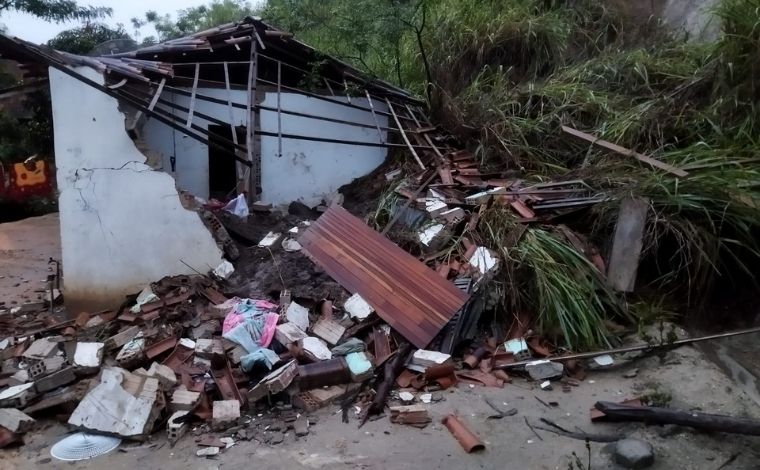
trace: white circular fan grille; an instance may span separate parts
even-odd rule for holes
[[[84,433],[77,433],[64,438],[52,446],[50,453],[53,458],[65,461],[75,461],[84,460],[108,453],[118,447],[122,440],[114,437]]]

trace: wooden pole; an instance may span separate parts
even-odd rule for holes
[[[227,102],[229,119],[229,123],[231,131],[232,142],[237,146],[239,143],[235,124],[233,103],[230,83],[228,63],[227,65],[226,61],[223,65],[225,80],[225,85],[227,96]],[[239,185],[246,172],[246,167],[242,165],[238,162],[236,165],[236,173],[238,184]],[[237,187],[238,191],[244,189]]]
[[[587,142],[626,156],[631,156],[640,161],[673,174],[680,177],[685,177],[689,174],[685,171],[655,159],[651,157],[598,138],[590,134],[563,125],[562,130],[569,134],[587,141]]]
[[[196,63],[193,84],[192,88],[190,101],[188,114],[187,116],[186,127],[189,128],[191,127],[193,116],[196,98],[197,89],[199,77],[200,63]]]
[[[708,431],[760,436],[760,420],[704,413],[696,411],[686,411],[668,408],[625,405],[611,402],[600,401],[595,404],[595,408],[604,413],[606,419],[614,421],[632,421],[656,424],[672,424],[691,427]]]
[[[409,140],[397,115],[394,110],[390,101],[387,97],[385,100],[388,106],[389,110],[393,117],[404,141],[411,152],[416,161],[421,168],[421,169],[425,170],[426,168],[420,159],[414,148]]]
[[[380,128],[379,122],[377,118],[372,100],[368,90],[365,90],[365,92],[368,102],[372,115],[373,120],[377,129],[381,143],[385,143],[385,139]]]
[[[444,157],[443,155],[434,143],[429,135],[426,133],[422,135],[428,144],[428,145],[432,147],[434,151],[441,161],[443,161]],[[411,108],[408,104],[404,104],[410,116],[414,121],[418,128],[420,128],[421,124],[414,114],[413,110]]]

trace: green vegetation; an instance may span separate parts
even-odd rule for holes
[[[723,0],[715,10],[723,32],[713,42],[690,42],[648,18],[634,17],[612,5],[626,6],[624,2],[546,0],[416,1],[270,0],[261,15],[324,51],[339,56],[384,79],[400,84],[428,98],[433,118],[477,155],[488,172],[513,171],[528,182],[582,178],[595,191],[609,195],[612,201],[576,214],[569,227],[605,252],[614,230],[619,200],[625,196],[649,197],[650,205],[637,292],[633,314],[651,311],[665,294],[675,310],[692,313],[705,305],[717,283],[750,288],[755,285],[755,267],[760,259],[758,228],[760,221],[758,157],[760,153],[759,72],[755,56],[760,44],[760,0]],[[491,208],[481,219],[477,232],[467,235],[500,253],[505,263],[492,287],[502,293],[501,312],[507,318],[524,311],[532,312],[542,333],[575,350],[607,345],[607,320],[625,316],[626,300],[609,291],[594,265],[552,226],[533,226],[516,246],[505,246],[516,222],[513,213]],[[654,157],[690,172],[687,178],[678,178],[620,155],[609,154],[561,132],[560,125],[568,125]],[[376,216],[390,213],[386,198]]]
[[[98,45],[107,41],[117,39],[132,39],[122,25],[112,28],[104,24],[96,23],[86,23],[82,26],[64,31],[55,36],[52,40],[48,41],[48,45],[54,49],[81,55],[87,55]]]

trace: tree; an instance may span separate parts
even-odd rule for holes
[[[55,49],[81,55],[85,55],[89,53],[98,45],[106,41],[117,39],[131,39],[129,35],[122,25],[112,28],[104,24],[98,23],[86,23],[79,27],[63,31],[48,42],[49,46]]]
[[[88,20],[104,18],[111,15],[113,9],[104,7],[82,6],[78,5],[76,1],[72,0],[0,0],[0,15],[5,12],[12,11],[27,13],[47,21],[60,22],[75,20]]]
[[[254,14],[250,3],[240,0],[213,0],[211,4],[179,10],[176,22],[169,14],[162,16],[153,11],[147,11],[144,18],[132,18],[132,24],[138,30],[144,26],[151,25],[156,29],[157,37],[147,36],[142,43],[147,44],[158,41],[160,42],[185,36],[226,23],[233,22]]]

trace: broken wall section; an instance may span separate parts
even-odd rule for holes
[[[144,285],[168,275],[193,274],[191,266],[202,273],[219,265],[222,253],[197,213],[182,208],[174,179],[169,175],[146,166],[146,157],[137,149],[125,130],[124,116],[119,110],[116,100],[51,67],[49,71],[53,114],[65,297],[70,307],[83,306],[90,308],[119,305],[126,295],[140,290]],[[103,75],[88,67],[78,67],[77,72],[99,83],[104,83]]]

